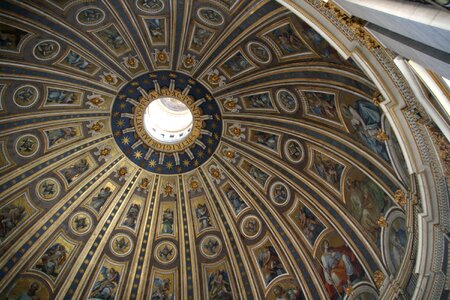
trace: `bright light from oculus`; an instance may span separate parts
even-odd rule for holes
[[[143,118],[144,127],[147,133],[153,138],[161,143],[170,144],[176,143],[181,141],[188,137],[193,127],[193,116],[189,108],[183,103],[175,98],[167,97],[161,97],[151,102],[146,109]]]

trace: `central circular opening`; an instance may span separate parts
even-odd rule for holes
[[[171,97],[160,97],[150,103],[145,110],[143,120],[144,127],[146,131],[151,137],[160,142],[168,144],[178,143],[188,137],[192,130],[193,126],[193,115],[191,111],[183,102]]]

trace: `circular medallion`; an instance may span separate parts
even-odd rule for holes
[[[303,160],[304,156],[304,150],[302,145],[301,145],[299,141],[292,139],[288,139],[290,140],[287,140],[284,146],[284,152],[289,161],[293,162],[294,163],[298,163]]]
[[[288,201],[290,198],[290,191],[289,189],[284,183],[280,182],[275,182],[270,188],[270,198],[273,203],[277,205],[285,205]]]
[[[244,218],[241,223],[240,230],[241,228],[241,233],[247,238],[253,239],[257,237],[260,233],[262,229],[261,222],[256,216],[250,215]]]
[[[13,98],[14,103],[18,106],[24,108],[29,107],[35,103],[38,98],[39,94],[37,88],[31,85],[24,85],[16,90],[14,93]]]
[[[289,91],[285,89],[280,89],[282,90],[277,91],[276,98],[278,103],[282,110],[288,113],[294,113],[298,108],[298,101],[294,95]]]
[[[17,139],[15,149],[16,147],[16,151],[20,156],[25,157],[30,157],[36,154],[39,149],[40,144],[38,139],[35,135],[27,134],[23,135]]]
[[[174,261],[177,255],[177,250],[175,244],[171,242],[167,241],[164,241],[160,243],[155,247],[155,254],[154,252],[155,259],[159,262],[163,264],[168,264]]]
[[[206,7],[198,9],[197,13],[200,19],[204,22],[209,25],[215,26],[219,26],[223,24],[224,22],[224,18],[220,12],[212,8]]]
[[[33,54],[37,59],[42,60],[49,60],[56,57],[59,54],[60,50],[60,44],[53,40],[45,40],[40,42],[35,46],[33,50]]]
[[[160,0],[136,0],[136,6],[141,10],[145,12],[152,13],[157,13],[163,10],[164,8],[164,2]]]
[[[128,235],[120,233],[114,236],[110,241],[110,248],[113,253],[118,256],[122,257],[127,255],[131,253],[133,247],[133,243],[131,239]]]
[[[51,201],[58,197],[61,187],[59,183],[56,179],[52,178],[45,178],[38,183],[36,187],[36,194],[43,200],[47,201]]]
[[[222,244],[221,242],[216,236],[212,235],[207,235],[201,240],[200,245],[201,253],[207,258],[213,258],[217,257],[220,253],[222,249]]]
[[[120,148],[133,162],[151,172],[163,174],[178,174],[187,172],[196,168],[205,162],[216,150],[222,134],[222,120],[219,105],[204,86],[183,74],[161,71],[159,72],[142,75],[123,87],[114,101],[112,112],[111,124],[116,142]]]
[[[272,56],[270,50],[264,45],[262,43],[253,41],[254,42],[249,42],[247,45],[247,50],[250,55],[258,62],[264,64],[268,64],[272,60]]]
[[[73,215],[70,220],[70,226],[73,232],[78,235],[83,235],[87,233],[91,230],[93,222],[91,216],[88,214],[84,212],[80,212]]]
[[[89,8],[85,8],[78,13],[76,17],[77,21],[81,24],[83,25],[90,26],[96,25],[102,22],[105,18],[105,13],[100,9],[96,7],[87,7]]]

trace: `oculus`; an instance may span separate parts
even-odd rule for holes
[[[143,118],[144,128],[147,133],[155,139],[163,143],[173,144],[174,143],[179,142],[187,138],[192,131],[194,118],[192,113],[188,107],[182,102],[172,97],[161,97],[163,98],[158,98],[150,103],[145,110]]]

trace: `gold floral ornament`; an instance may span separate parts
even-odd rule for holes
[[[100,134],[100,132],[104,127],[104,126],[103,122],[99,121],[91,121],[91,122],[86,125],[86,126],[88,129],[88,133],[92,136]]]
[[[235,152],[230,150],[223,151],[226,153],[224,153],[227,158],[230,159],[234,158],[235,156]]]
[[[405,207],[407,203],[407,199],[405,193],[404,194],[403,190],[399,189],[394,194],[394,198],[396,203],[398,203],[401,207]]]
[[[128,56],[123,58],[123,63],[127,68],[132,69],[137,69],[139,66],[139,61],[135,58],[137,57],[132,56]]]
[[[164,188],[164,193],[167,197],[168,196],[172,195],[174,190],[173,187],[174,186],[172,186],[168,183],[167,183]]]
[[[89,107],[90,109],[99,108],[105,103],[105,101],[102,96],[94,94],[92,94],[87,96],[88,101],[86,103]]]
[[[107,146],[104,146],[96,149],[98,150],[93,153],[97,156],[98,156],[98,160],[101,161],[108,161],[112,156],[112,149],[110,146],[106,145]]]
[[[384,228],[388,227],[388,223],[385,217],[384,216],[380,216],[380,217],[377,222],[378,226],[382,228]]]
[[[189,69],[193,67],[196,63],[196,59],[191,55],[189,53],[188,55],[184,56],[183,64],[185,68]]]
[[[126,167],[121,167],[118,172],[119,176],[124,176],[126,175],[128,171]]]
[[[245,128],[242,128],[241,125],[237,124],[234,124],[230,126],[228,130],[232,137],[234,139],[238,141],[242,140],[240,139],[245,139],[245,134],[242,132],[245,132]]]
[[[100,155],[105,156],[109,154],[110,154],[111,150],[110,148],[105,148],[101,150]]]
[[[226,78],[222,75],[220,75],[219,71],[216,69],[212,70],[207,73],[207,79],[209,83],[213,86],[218,86],[220,87],[226,84],[225,83]]]
[[[227,160],[227,161],[232,163],[236,163],[237,158],[239,157],[238,153],[232,149],[227,147],[222,150],[223,157]]]
[[[157,63],[162,64],[167,64],[169,61],[169,54],[165,49],[161,50],[155,49],[153,56]]]
[[[376,285],[379,290],[382,285],[383,285],[385,278],[385,276],[383,272],[379,270],[378,270],[374,272],[373,277]]]
[[[114,74],[110,72],[105,72],[101,75],[100,75],[102,82],[111,85],[116,85],[118,83],[118,79],[117,75]]]
[[[139,186],[141,189],[145,189],[149,187],[148,186],[150,182],[148,178],[147,177],[145,177],[143,178],[142,179],[140,183]]]
[[[219,168],[220,167],[214,166],[216,165],[211,165],[209,168],[209,172],[211,176],[216,183],[216,184],[220,184],[220,183],[224,178],[225,180],[225,176],[224,176]]]
[[[199,185],[198,181],[194,180],[190,182],[190,186],[192,190],[197,190],[199,186]]]
[[[102,123],[100,122],[95,122],[95,124],[94,122],[90,128],[92,130],[97,132],[101,130],[103,127]]]
[[[376,134],[376,139],[381,142],[385,142],[385,141],[389,140],[389,136],[383,131],[380,129],[379,129]]]
[[[234,98],[228,98],[224,101],[224,105],[223,103],[225,109],[233,113],[237,113],[243,108],[238,104],[238,100]]]

